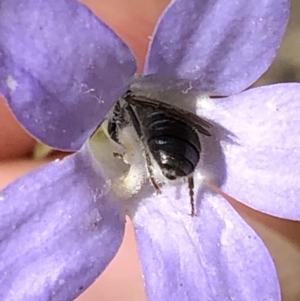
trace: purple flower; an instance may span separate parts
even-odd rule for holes
[[[197,199],[197,217],[190,217],[188,192],[185,186],[164,185],[162,195],[141,191],[138,199],[120,200],[110,188],[105,166],[96,159],[96,149],[92,147],[89,138],[118,98],[123,95],[131,82],[136,67],[132,52],[113,32],[87,9],[76,1],[70,0],[45,1],[41,0],[2,0],[0,6],[0,26],[1,90],[14,114],[28,131],[43,142],[57,148],[78,150],[75,154],[50,164],[17,180],[0,193],[0,300],[72,300],[91,284],[113,258],[122,242],[126,212],[133,221],[147,294],[149,301],[168,300],[280,300],[280,290],[273,262],[263,242],[235,211],[228,202],[205,187],[199,193]],[[300,84],[279,84],[241,92],[254,82],[269,66],[281,41],[288,16],[288,0],[241,1],[176,0],[171,3],[158,22],[148,53],[143,79],[134,83],[132,87],[164,95],[174,93],[185,101],[193,99],[196,94],[201,96],[196,109],[213,124],[212,137],[201,137],[204,149],[200,170],[226,192],[254,209],[282,218],[299,220],[299,164],[300,146],[297,137],[300,120],[298,112]],[[103,157],[104,145],[100,144],[98,155]],[[209,98],[216,95],[229,96],[222,98]]]

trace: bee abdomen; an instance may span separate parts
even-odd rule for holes
[[[174,179],[178,177],[184,177],[190,175],[195,169],[199,161],[199,152],[188,141],[182,140],[177,137],[175,138],[171,136],[162,136],[149,140],[148,143],[149,147],[154,158],[162,169],[163,173],[166,177],[170,179]]]
[[[186,123],[174,118],[166,116],[166,114],[159,112],[154,112],[150,114],[145,125],[145,128],[147,132],[147,137],[149,141],[152,137],[165,135],[166,136],[177,137],[186,141],[193,145],[200,153],[201,149],[198,135],[194,129]]]
[[[150,150],[154,158],[159,165],[164,175],[171,180],[181,177],[185,177],[193,173],[199,161],[200,157],[201,148],[198,135],[196,131],[192,127],[181,121],[156,112],[157,113],[150,114],[146,127],[148,141],[147,142]]]

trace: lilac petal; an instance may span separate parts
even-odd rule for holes
[[[56,148],[78,150],[104,117],[114,102],[125,90],[129,80],[136,70],[135,60],[129,48],[103,23],[86,7],[74,0],[58,0],[54,1],[38,0],[21,1],[17,0],[2,0],[0,4],[0,76],[1,80],[0,89],[17,118],[30,133],[46,144]]]
[[[289,0],[244,1],[236,0],[232,1],[222,0],[176,0],[171,3],[161,18],[156,28],[148,54],[148,57],[144,74],[156,74],[168,78],[173,77],[191,82],[194,87],[201,91],[206,91],[222,95],[228,95],[243,90],[252,84],[270,65],[280,44],[288,20]]]
[[[58,162],[54,162],[16,181],[0,193],[0,300],[28,301],[35,300],[43,301],[54,300],[66,301],[72,300],[88,287],[105,268],[115,255],[121,243],[124,232],[125,218],[117,203],[109,195],[105,195],[105,182],[88,153],[78,153]]]
[[[213,177],[217,178],[225,171],[222,188],[228,194],[247,205],[255,209],[278,217],[296,220],[300,220],[300,142],[298,138],[300,134],[300,103],[299,99],[300,91],[300,84],[280,84],[276,85],[257,88],[246,91],[238,95],[222,99],[212,99],[208,102],[200,104],[203,116],[217,123],[214,142],[220,141],[227,166],[216,166],[217,169],[211,170]],[[215,155],[213,150],[206,145],[211,151],[211,161]],[[223,180],[217,179],[219,185]]]
[[[233,209],[227,201],[217,196],[206,195],[199,201],[198,216],[194,217],[189,216],[189,197],[187,191],[175,199],[175,195],[178,195],[178,190],[164,189],[164,196],[152,197],[147,198],[139,208],[133,219],[138,243],[138,248],[144,276],[148,301],[168,301],[229,300],[241,300],[245,301],[262,300],[280,300],[279,286],[273,262],[266,248],[261,240]]]

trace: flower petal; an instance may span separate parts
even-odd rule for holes
[[[205,195],[199,202],[198,217],[189,217],[189,198],[188,193],[179,193],[177,189],[163,189],[164,196],[152,197],[147,198],[139,208],[133,218],[138,244],[138,248],[149,301],[170,300],[168,301],[228,300],[280,300],[280,294],[274,265],[266,248],[260,239],[225,200],[218,196]]]
[[[32,300],[58,300],[63,301],[72,300],[91,284],[106,267],[115,255],[121,243],[124,232],[125,218],[117,203],[105,191],[105,181],[95,166],[88,153],[82,152],[71,156],[59,162],[54,162],[16,181],[1,192],[0,197],[0,296],[1,300],[27,301]]]
[[[76,150],[80,148],[111,107],[113,103],[125,90],[129,80],[136,70],[135,60],[129,48],[103,23],[86,7],[74,0],[59,0],[55,1],[37,0],[22,1],[18,0],[2,0],[0,4],[0,29],[1,33],[0,42],[0,90],[6,98],[10,107],[18,119],[29,132],[43,142],[55,148]]]
[[[280,44],[288,18],[288,9],[289,1],[283,0],[244,1],[236,0],[232,1],[222,0],[176,0],[171,3],[162,16],[156,28],[148,54],[148,57],[144,74],[156,74],[168,78],[173,77],[193,82],[192,86],[196,86],[198,90],[223,95],[228,95],[243,90],[252,84],[270,65]]]
[[[220,142],[226,163],[225,167],[217,166],[209,173],[218,178],[222,173],[226,173],[222,179],[216,179],[219,185],[223,182],[222,189],[228,194],[247,205],[259,211],[279,217],[296,220],[300,220],[300,142],[298,138],[300,133],[300,103],[299,99],[300,91],[300,84],[280,84],[276,85],[257,88],[246,91],[238,95],[222,99],[212,99],[208,102],[200,104],[202,115],[216,122],[215,140]],[[209,155],[211,162],[216,154],[212,150]],[[206,148],[211,150],[210,146],[206,144]]]

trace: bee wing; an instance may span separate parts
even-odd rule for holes
[[[195,127],[198,132],[202,134],[207,136],[211,136],[210,132],[206,128],[212,128],[211,124],[200,117],[190,112],[178,107],[174,107],[173,105],[154,99],[149,98],[141,96],[136,97],[133,95],[129,94],[124,97],[125,101],[134,106],[136,105],[140,105],[154,107],[164,109],[166,114],[167,115],[174,118],[185,121],[186,123],[191,124]]]

